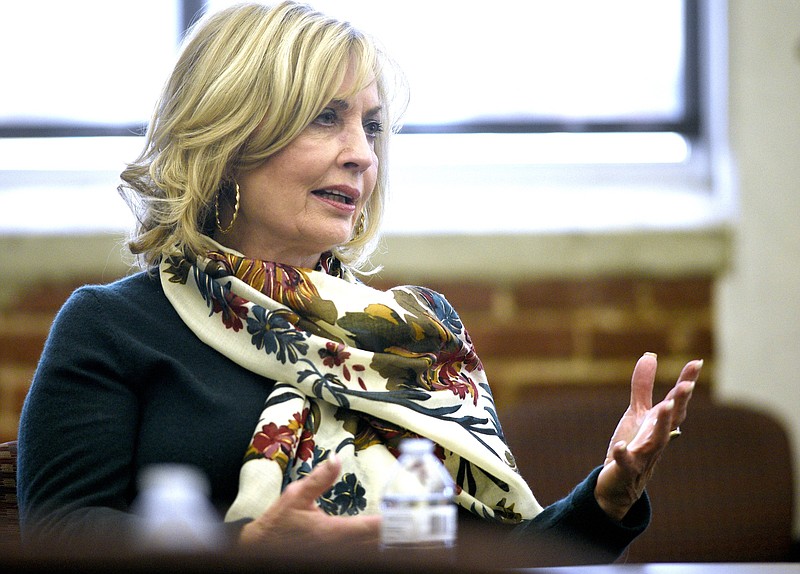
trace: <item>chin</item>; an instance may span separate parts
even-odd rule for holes
[[[349,227],[345,229],[330,230],[331,232],[320,238],[320,245],[326,246],[321,249],[321,252],[328,251],[349,241],[351,237],[352,230]]]

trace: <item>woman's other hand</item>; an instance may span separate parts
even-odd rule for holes
[[[614,520],[622,520],[632,506],[642,495],[658,460],[670,440],[670,433],[679,427],[685,418],[689,401],[702,366],[702,360],[691,361],[685,365],[676,384],[662,401],[654,406],[652,396],[657,364],[656,355],[647,353],[638,360],[632,375],[630,405],[620,420],[610,442],[602,471],[599,475],[595,489],[595,496],[600,507]]]
[[[341,463],[337,458],[333,457],[324,463],[316,466],[306,477],[288,485],[278,500],[259,517],[246,525],[241,530],[240,543],[248,546],[259,543],[266,544],[274,548],[307,548],[314,545],[326,545],[337,543],[350,545],[371,544],[378,544],[380,537],[380,515],[363,515],[348,517],[327,515],[317,505],[316,500],[332,487],[341,470]]]

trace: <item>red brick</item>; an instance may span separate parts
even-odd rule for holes
[[[667,334],[660,330],[634,329],[625,331],[605,332],[596,332],[591,335],[591,341],[592,355],[597,358],[622,358],[631,357],[635,360],[644,352],[666,353],[669,349]]]
[[[6,442],[14,440],[17,440],[18,436],[16,432],[9,430],[4,431],[0,431],[0,442]]]
[[[16,294],[11,303],[7,304],[7,309],[17,312],[32,312],[36,313],[49,312],[53,314],[61,307],[69,295],[74,290],[71,286],[61,285],[40,285]]]
[[[30,382],[29,380],[24,384],[20,381],[12,390],[12,409],[19,417],[30,387]]]
[[[515,402],[535,401],[539,403],[570,404],[576,404],[595,403],[599,401],[604,401],[620,405],[620,416],[630,400],[630,391],[629,380],[620,380],[606,384],[581,384],[547,383],[542,384],[538,382],[528,385],[517,387],[514,398]],[[653,394],[654,401],[658,401],[665,397],[674,384],[675,380],[669,381],[657,381],[654,387]],[[709,384],[696,386],[692,401],[706,401],[710,400]]]
[[[91,283],[107,283],[111,280],[107,278],[103,280],[89,277],[54,282],[50,281],[35,284],[20,292],[15,294],[7,308],[16,312],[50,313],[54,315],[61,307],[74,290],[83,285]]]
[[[562,307],[566,308],[588,306],[592,305],[605,306],[611,305],[629,307],[635,304],[635,281],[624,278],[594,278],[585,280],[550,280],[528,283],[518,286],[515,290],[515,296],[519,306],[523,308],[551,308]]]
[[[495,289],[494,285],[484,282],[473,281],[457,282],[427,280],[417,283],[441,294],[446,298],[459,314],[477,311],[484,311],[488,312],[491,310],[493,294]],[[390,278],[376,278],[365,281],[371,286],[377,289],[385,290],[405,282],[399,281],[394,281]]]
[[[555,404],[584,404],[588,402],[606,401],[620,405],[620,415],[624,410],[630,399],[630,390],[628,384],[616,384],[620,381],[603,384],[577,384],[541,383],[537,381],[533,384],[520,387],[517,392],[517,398],[520,402],[533,401],[542,404],[550,403]]]
[[[0,363],[34,363],[38,362],[40,356],[47,336],[47,332],[37,333],[6,333],[0,333]]]
[[[699,358],[709,358],[713,356],[715,352],[714,337],[713,332],[709,329],[700,329],[691,334],[685,350],[690,354]]]
[[[488,324],[484,326],[476,325],[468,328],[478,354],[484,360],[491,357],[568,357],[574,352],[574,345],[572,334],[566,329],[555,330],[508,326],[499,326]]]
[[[482,282],[432,282],[425,282],[425,286],[443,295],[455,309],[459,313],[478,311],[484,311],[489,312],[491,309],[493,296],[495,289],[493,285]]]
[[[659,307],[672,309],[679,308],[709,308],[712,303],[712,294],[713,278],[700,276],[665,280],[656,280],[651,283],[651,289],[654,304]]]

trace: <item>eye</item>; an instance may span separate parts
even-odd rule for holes
[[[335,124],[338,118],[336,111],[330,108],[326,108],[315,118],[314,123],[321,125],[328,126]]]
[[[364,126],[365,132],[369,137],[377,137],[384,130],[383,125],[380,121],[376,120],[371,120],[366,122]]]

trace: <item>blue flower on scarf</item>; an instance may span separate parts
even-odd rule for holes
[[[291,466],[287,467],[287,471],[284,475],[282,490],[293,480],[297,480],[305,478],[317,465],[327,461],[331,453],[331,449],[325,449],[315,445],[313,451],[313,455],[309,460],[304,460],[293,470]]]
[[[326,514],[333,515],[355,515],[364,510],[366,506],[365,489],[362,487],[355,474],[347,473],[343,475],[341,481],[336,484],[329,490],[318,500],[320,507]]]
[[[205,301],[208,307],[212,308],[213,315],[213,305],[215,301],[221,301],[225,299],[225,288],[217,282],[209,275],[194,266],[194,276],[197,287],[201,295]],[[228,282],[227,289],[230,289],[230,282]]]
[[[417,291],[428,303],[436,316],[444,325],[457,335],[461,334],[463,328],[463,324],[459,316],[453,307],[445,297],[436,292],[426,288],[418,287]]]
[[[296,363],[300,355],[306,355],[309,346],[305,341],[306,337],[303,332],[296,329],[292,324],[291,319],[296,318],[295,314],[287,310],[268,311],[264,308],[259,306],[252,306],[253,317],[247,317],[247,331],[252,335],[251,342],[259,350],[263,348],[267,354],[275,354],[278,361],[285,363],[287,359],[292,363]]]

